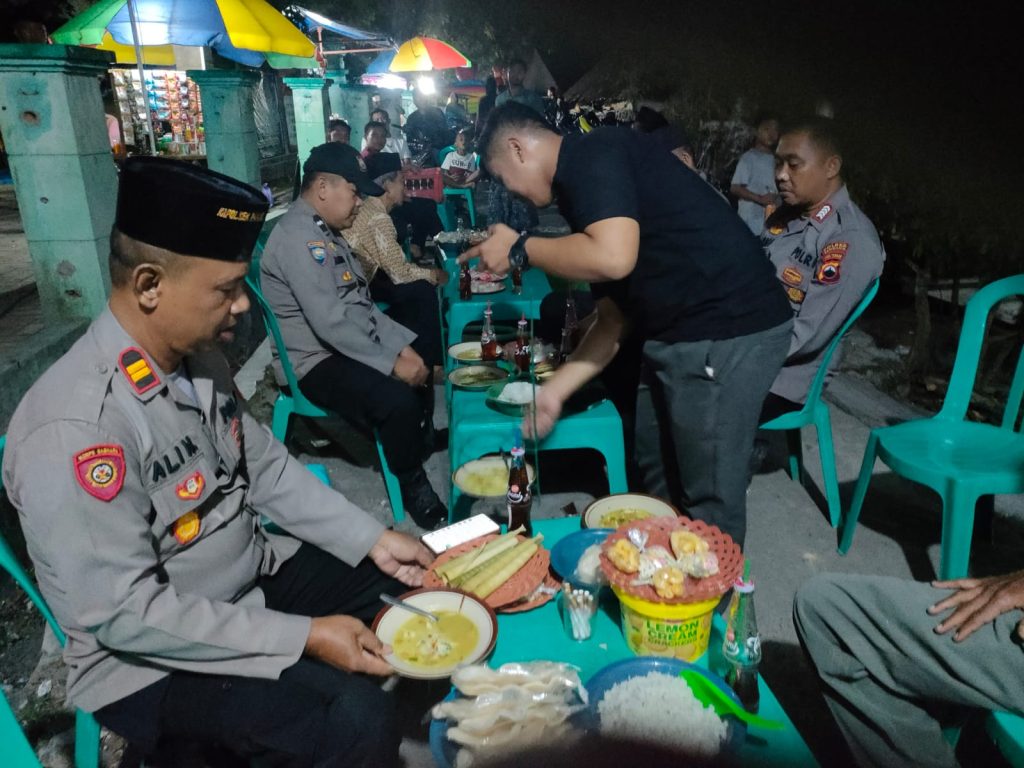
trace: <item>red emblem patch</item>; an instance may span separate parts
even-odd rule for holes
[[[848,242],[834,242],[828,244],[822,249],[820,263],[816,276],[817,282],[824,284],[834,284],[840,280],[841,272],[841,264],[847,252],[849,246]]]
[[[240,419],[237,417],[233,417],[230,423],[230,433],[235,442],[237,447],[241,449],[242,443],[242,432]]]
[[[205,485],[205,480],[203,475],[197,471],[176,486],[176,494],[180,499],[187,500],[196,500],[201,496]]]
[[[112,500],[119,492],[124,485],[125,465],[123,449],[120,445],[104,444],[91,447],[73,457],[76,479],[82,488],[92,496],[105,502]]]

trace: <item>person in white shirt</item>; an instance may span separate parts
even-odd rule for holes
[[[774,151],[779,139],[778,121],[775,117],[765,116],[756,121],[757,129],[754,146],[740,157],[731,182],[730,194],[738,200],[738,214],[755,235],[760,235],[764,227],[765,220],[770,213],[769,206],[778,206],[778,193],[775,180],[775,164]]]
[[[386,141],[382,152],[398,154],[405,165],[411,161],[411,154],[403,131],[396,126],[392,125],[388,111],[382,108],[372,110],[370,116],[371,122],[381,122],[387,127]],[[364,152],[367,147],[367,141],[364,136],[361,148]]]
[[[442,163],[441,168],[446,186],[462,188],[471,187],[480,176],[478,157],[470,148],[467,134],[465,130],[460,130],[456,135],[454,142],[454,151],[449,152]]]

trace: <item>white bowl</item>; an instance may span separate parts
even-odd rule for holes
[[[677,509],[670,504],[656,497],[645,494],[629,493],[611,495],[595,500],[585,510],[582,517],[582,527],[587,528],[597,528],[616,527],[602,522],[602,517],[609,512],[622,509],[639,509],[648,512],[650,517],[672,517],[680,515]]]
[[[508,470],[500,455],[492,455],[469,461],[457,468],[453,474],[453,483],[463,494],[476,498],[503,498],[507,495]],[[489,495],[481,495],[466,486],[468,476],[475,472],[483,472],[496,471],[500,468],[504,473],[505,479],[500,493]],[[529,482],[533,484],[535,477],[534,467],[527,461],[526,465]]]
[[[460,613],[472,621],[478,631],[477,643],[467,656],[446,665],[428,668],[406,662],[393,653],[384,657],[400,676],[418,679],[446,679],[459,666],[478,663],[488,656],[494,648],[497,635],[497,621],[494,611],[475,597],[459,590],[440,588],[421,588],[401,595],[400,599],[416,607],[432,612],[446,611]],[[392,645],[398,630],[417,614],[399,607],[387,605],[377,615],[372,625],[372,629],[380,640],[387,645]]]
[[[482,359],[482,350],[480,342],[463,342],[453,345],[448,348],[448,354],[457,362],[462,364],[473,363],[480,363]]]

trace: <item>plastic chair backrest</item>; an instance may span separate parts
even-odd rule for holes
[[[448,146],[443,148],[438,151],[438,166],[442,165],[447,155],[456,150],[453,144]]]
[[[296,375],[290,361],[277,319],[271,307],[262,293],[261,288],[259,267],[263,248],[257,245],[257,251],[253,256],[246,282],[261,309],[266,330],[272,338],[285,379],[293,397],[304,399],[300,392]]]
[[[821,363],[809,389],[806,403],[811,404],[817,402],[821,395],[828,372],[829,364],[832,356],[845,335],[870,304],[875,297],[879,287],[879,281],[877,277],[869,286],[861,300],[849,315],[831,341],[825,351]]]
[[[954,366],[943,405],[935,418],[957,421],[964,421],[974,387],[982,347],[989,314],[994,305],[1008,297],[1016,295],[1024,295],[1024,273],[992,282],[981,289],[968,302],[964,318]],[[1022,365],[1018,364],[1014,381],[1011,387],[1011,394],[1004,412],[1003,428],[1013,428],[1007,423],[1015,421],[1024,385],[1022,378]]]

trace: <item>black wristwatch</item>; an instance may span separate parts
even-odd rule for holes
[[[519,268],[521,269],[527,267],[529,261],[525,246],[526,241],[531,236],[524,230],[511,248],[508,257],[511,269]]]

